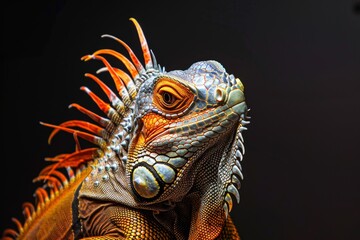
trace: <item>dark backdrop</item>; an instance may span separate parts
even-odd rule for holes
[[[142,3],[135,1],[66,1],[57,0],[44,4],[34,3],[10,3],[3,7],[1,63],[2,82],[1,95],[2,128],[1,161],[1,229],[14,225],[10,220],[12,216],[22,219],[21,204],[25,201],[31,201],[35,186],[31,181],[46,164],[43,158],[73,149],[73,141],[68,135],[60,134],[49,147],[46,139],[51,130],[38,124],[40,120],[55,124],[83,116],[75,110],[66,108],[70,103],[77,102],[92,109],[97,108],[78,87],[85,85],[97,90],[94,84],[82,75],[86,72],[93,72],[101,66],[92,62],[86,63],[80,61],[80,57],[101,48],[112,48],[123,51],[113,40],[99,38],[104,33],[114,34],[125,41],[141,56],[135,29],[128,19],[133,16],[139,21],[160,64],[168,70],[188,68],[194,61],[214,59],[222,63],[228,71],[241,79],[245,86],[247,101],[251,109],[252,122],[244,136],[247,148],[243,165],[244,179],[241,191],[241,203],[234,208],[232,214],[244,240],[265,239],[360,239],[360,230],[359,142],[360,103],[359,99],[360,75],[360,27],[359,2],[354,0],[337,1],[333,0],[275,1],[258,0],[252,1],[195,1],[191,3],[167,1],[162,2],[148,1]]]

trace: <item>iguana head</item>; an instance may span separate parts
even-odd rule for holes
[[[205,61],[195,63],[188,69],[184,71],[163,72],[146,80],[140,87],[136,100],[134,119],[135,126],[129,148],[127,167],[127,171],[133,191],[142,201],[180,201],[191,190],[194,181],[203,181],[196,176],[204,165],[214,169],[213,174],[204,179],[204,184],[211,179],[223,188],[223,198],[228,198],[227,192],[232,192],[236,197],[238,194],[236,188],[242,175],[239,166],[239,161],[242,156],[242,141],[239,137],[247,110],[244,94],[244,87],[240,80],[227,72],[221,64],[215,61]],[[224,154],[209,157],[209,153],[219,151]],[[227,206],[229,211],[231,206]]]

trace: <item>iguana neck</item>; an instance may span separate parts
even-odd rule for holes
[[[224,201],[223,201],[226,191],[222,179],[219,175],[219,163],[223,162],[223,158],[229,157],[232,142],[224,141],[223,144],[214,146],[205,152],[198,163],[194,185],[186,196],[181,202],[175,203],[174,208],[168,211],[155,213],[154,216],[162,225],[175,234],[176,239],[214,239],[221,231],[225,223],[226,218],[223,207]]]

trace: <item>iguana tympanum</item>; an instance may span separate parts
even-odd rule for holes
[[[116,87],[116,93],[95,75],[88,73],[84,75],[96,82],[108,98],[106,102],[86,87],[82,88],[106,116],[101,116],[77,104],[70,105],[89,117],[94,123],[81,120],[71,120],[58,125],[41,123],[53,129],[49,141],[61,130],[73,134],[77,149],[71,153],[63,154],[47,159],[53,163],[41,171],[35,181],[45,181],[45,185],[35,190],[36,200],[35,206],[29,202],[23,203],[23,212],[27,220],[23,223],[13,217],[17,230],[5,229],[2,239],[153,239],[240,239],[229,213],[233,207],[233,199],[239,202],[240,181],[243,177],[240,163],[243,157],[244,149],[242,133],[248,121],[243,85],[240,80],[227,72],[221,64],[213,60],[194,63],[186,70],[165,71],[156,61],[154,54],[149,49],[141,27],[135,19],[131,18],[137,30],[144,58],[144,66],[139,60],[129,46],[121,40],[111,35],[102,35],[115,40],[125,48],[129,58],[111,49],[102,49],[81,58],[86,61],[93,59],[99,60],[104,66],[95,73],[109,73]],[[126,67],[125,72],[108,61],[105,56],[113,58]],[[81,149],[78,139],[84,139],[97,146]]]

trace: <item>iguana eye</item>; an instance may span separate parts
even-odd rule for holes
[[[154,88],[154,95],[153,100],[156,107],[164,113],[173,114],[179,113],[183,111],[190,106],[194,98],[194,94],[185,86],[171,79],[165,78],[158,80]]]

